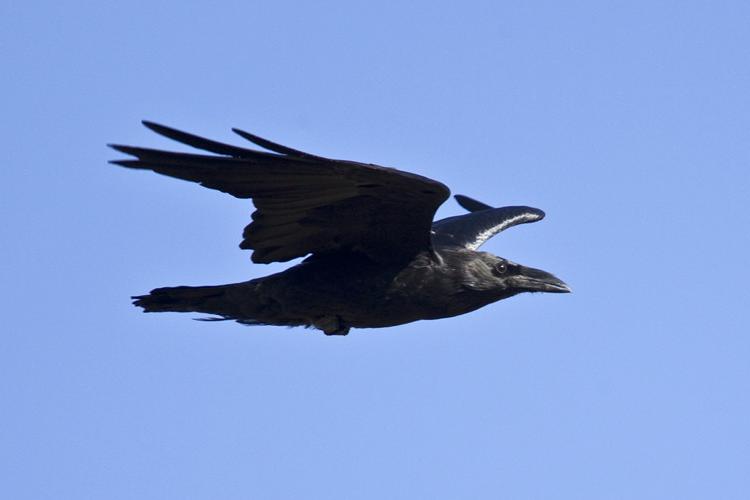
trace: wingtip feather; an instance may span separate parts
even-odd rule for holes
[[[453,197],[461,207],[471,212],[479,211],[494,208],[492,206],[469,197],[461,194],[457,194]]]
[[[280,154],[298,158],[307,159],[326,160],[326,158],[308,153],[279,144],[234,127],[231,130],[241,137],[267,150]]]
[[[180,141],[178,139],[174,139],[174,136],[180,137],[183,136],[193,136],[193,135],[168,126],[164,125],[148,120],[141,120],[142,125],[143,125],[150,130],[160,135]]]

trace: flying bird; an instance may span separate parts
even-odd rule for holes
[[[221,143],[144,120],[145,127],[161,135],[212,154],[191,154],[112,144],[112,148],[133,158],[110,161],[123,167],[146,170],[196,183],[253,202],[255,207],[239,248],[252,250],[251,260],[256,263],[284,262],[305,256],[303,261],[279,273],[239,283],[211,286],[183,286],[158,288],[132,299],[145,312],[195,312],[212,315],[208,320],[233,320],[246,325],[300,326],[322,330],[326,335],[346,335],[351,329],[388,327],[426,319],[437,319],[460,315],[523,292],[570,293],[567,284],[549,273],[478,250],[489,238],[510,227],[543,219],[542,210],[524,206],[494,207],[461,195],[454,198],[470,213],[433,221],[436,210],[450,196],[450,190],[440,182],[411,173],[372,164],[332,159],[299,151],[234,128],[235,133],[266,151]]]

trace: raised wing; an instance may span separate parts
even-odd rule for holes
[[[456,199],[462,207],[472,211],[471,213],[447,218],[434,222],[432,226],[432,238],[434,246],[456,246],[476,250],[490,238],[500,232],[515,225],[533,222],[540,220],[545,216],[544,212],[535,208],[523,206],[514,206],[495,208],[462,195],[456,195]]]
[[[245,228],[240,248],[253,249],[252,260],[259,263],[281,262],[311,254],[319,255],[334,252],[361,252],[380,262],[406,259],[431,246],[430,229],[435,210],[449,197],[449,189],[439,182],[414,174],[375,165],[324,158],[286,147],[236,129],[236,133],[271,152],[242,148],[210,140],[150,122],[144,121],[145,126],[157,133],[216,155],[190,154],[119,145],[109,145],[114,149],[137,158],[110,162],[129,168],[150,170],[165,175],[199,183],[203,186],[225,192],[239,198],[251,198],[257,210],[252,214],[252,223]]]

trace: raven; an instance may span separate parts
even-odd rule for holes
[[[109,162],[124,167],[147,170],[197,183],[239,198],[251,198],[256,208],[239,248],[253,250],[251,258],[254,263],[283,262],[306,256],[302,262],[282,272],[244,282],[213,286],[185,286],[158,288],[132,299],[145,312],[198,312],[213,315],[206,320],[231,320],[250,325],[302,326],[321,330],[328,335],[346,335],[351,328],[388,327],[425,319],[436,319],[460,315],[523,292],[570,293],[568,286],[550,273],[518,264],[477,249],[489,238],[511,226],[538,221],[545,216],[541,210],[525,206],[493,207],[461,195],[454,197],[469,213],[432,222],[435,212],[451,193],[444,184],[415,174],[371,164],[325,158],[283,146],[238,129],[232,131],[267,151],[248,149],[211,140],[144,120],[143,125],[162,136],[213,154],[191,154],[112,144],[108,146],[133,158]]]

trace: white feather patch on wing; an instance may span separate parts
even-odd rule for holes
[[[508,227],[516,224],[523,220],[530,219],[529,214],[521,214],[504,220],[499,224],[494,225],[477,234],[475,240],[465,246],[467,249],[476,250],[489,239],[496,234],[502,231]]]

